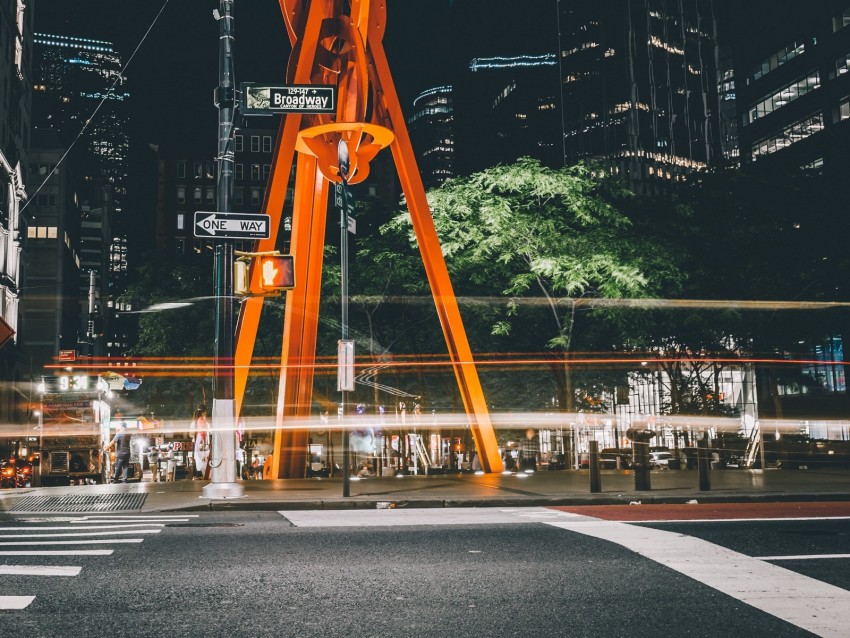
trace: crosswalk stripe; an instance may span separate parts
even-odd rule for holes
[[[157,529],[133,529],[131,530],[118,530],[106,532],[92,532],[45,534],[10,534],[0,535],[0,539],[13,538],[54,538],[104,536],[128,534],[158,534],[163,530]]]
[[[20,610],[26,608],[35,598],[35,596],[0,596],[0,610]]]
[[[128,523],[126,519],[81,520],[69,521],[76,527],[93,528],[100,524],[109,524],[111,525],[124,524],[124,526],[137,525],[152,525],[159,524],[163,525],[168,523],[183,522],[187,522],[191,519],[186,518],[170,519],[164,519],[157,518],[153,519],[149,519],[145,522]]]
[[[653,528],[597,519],[576,515],[573,520],[545,524],[614,543],[678,572],[751,606],[822,637],[845,638],[850,624],[850,591],[838,587],[757,559],[695,537]]]
[[[31,576],[76,576],[81,572],[81,567],[77,566],[50,566],[28,565],[0,565],[0,575]]]
[[[0,546],[32,546],[55,545],[71,545],[94,544],[107,544],[130,543],[142,543],[145,539],[140,538],[136,539],[103,539],[81,540],[27,541],[0,542]]]
[[[766,556],[759,556],[753,557],[759,560],[770,561],[795,560],[810,560],[833,559],[843,559],[850,558],[850,554],[822,554],[800,555],[788,555]]]
[[[11,531],[39,531],[62,530],[77,530],[82,529],[78,526],[56,526],[54,527],[0,527],[0,532]],[[131,528],[135,528],[148,526],[153,527],[164,527],[164,523],[130,523],[126,524],[106,525],[97,525],[87,526],[83,529],[108,529]]]
[[[113,554],[115,550],[109,549],[100,549],[96,550],[12,550],[0,551],[0,556],[104,556]]]
[[[190,518],[198,518],[200,515],[183,514],[185,515],[144,515],[140,516],[134,515],[92,515],[75,518],[72,522],[77,522],[92,521],[96,522],[115,521],[144,520],[184,520]]]

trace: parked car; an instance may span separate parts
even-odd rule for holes
[[[619,469],[627,469],[631,467],[632,454],[630,450],[611,448],[607,448],[600,451],[599,457],[600,469],[618,469],[618,459],[619,461]]]
[[[650,452],[649,457],[649,461],[651,469],[669,469],[669,461],[674,458],[672,453],[668,451],[658,451],[656,452]]]

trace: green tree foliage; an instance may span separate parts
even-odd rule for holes
[[[534,351],[546,348],[554,354],[553,366],[560,396],[560,405],[570,409],[575,405],[569,361],[581,309],[587,299],[645,296],[651,288],[647,269],[663,261],[663,250],[635,234],[633,224],[620,207],[629,205],[631,197],[619,181],[605,176],[601,170],[584,164],[556,170],[543,167],[537,160],[524,158],[509,166],[498,166],[464,178],[455,178],[427,194],[444,253],[458,294],[498,295],[499,316],[491,323],[491,335],[501,338],[502,345]],[[406,230],[413,241],[407,214],[396,216],[389,228]],[[548,320],[535,311],[541,307],[547,311]]]

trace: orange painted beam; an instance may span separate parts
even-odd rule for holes
[[[293,417],[307,417],[311,413],[316,343],[320,303],[327,207],[328,183],[318,172],[316,158],[300,153],[298,159],[295,194],[296,215],[293,219],[293,242],[292,253],[295,260],[296,280],[303,283],[287,293],[276,421],[275,453],[273,457],[273,475],[280,478],[294,478],[303,477],[306,465],[309,434],[307,430],[285,428],[287,419]]]
[[[270,172],[270,177],[262,210],[270,216],[270,238],[257,242],[256,251],[276,250],[288,184],[295,153],[295,147],[302,120],[301,114],[290,114],[284,118],[280,129]],[[263,298],[249,298],[241,304],[236,333],[234,359],[234,398],[236,419],[241,414],[263,303]],[[313,3],[305,16],[294,8],[302,6],[294,0],[280,0],[285,20],[290,14],[300,28],[303,21],[304,37],[318,42],[323,15],[320,3]],[[307,46],[298,50],[298,65],[292,83],[305,84],[309,83],[311,69],[315,59],[316,46]],[[251,288],[256,289],[259,283],[259,273],[255,271],[252,275]]]
[[[456,377],[483,469],[488,472],[500,472],[505,468],[498,451],[498,444],[476,368],[428,204],[424,188],[383,47],[378,37],[373,38],[370,33],[369,49],[390,122],[385,123],[396,135],[391,147],[407,204],[410,210],[413,225]]]

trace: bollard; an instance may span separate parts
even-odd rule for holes
[[[651,490],[651,486],[649,456],[649,442],[645,442],[633,441],[633,461],[635,490],[640,491],[647,491]]]
[[[598,443],[597,441],[589,441],[589,465],[590,487],[590,493],[597,493],[601,492],[601,477],[599,460]]]
[[[651,490],[649,454],[649,441],[656,433],[648,429],[645,424],[636,422],[634,426],[627,431],[627,437],[632,441],[633,453],[633,466],[634,472],[635,490],[640,491],[647,491]]]
[[[699,491],[711,491],[710,480],[709,466],[708,443],[706,438],[697,439],[697,455],[699,479]]]

